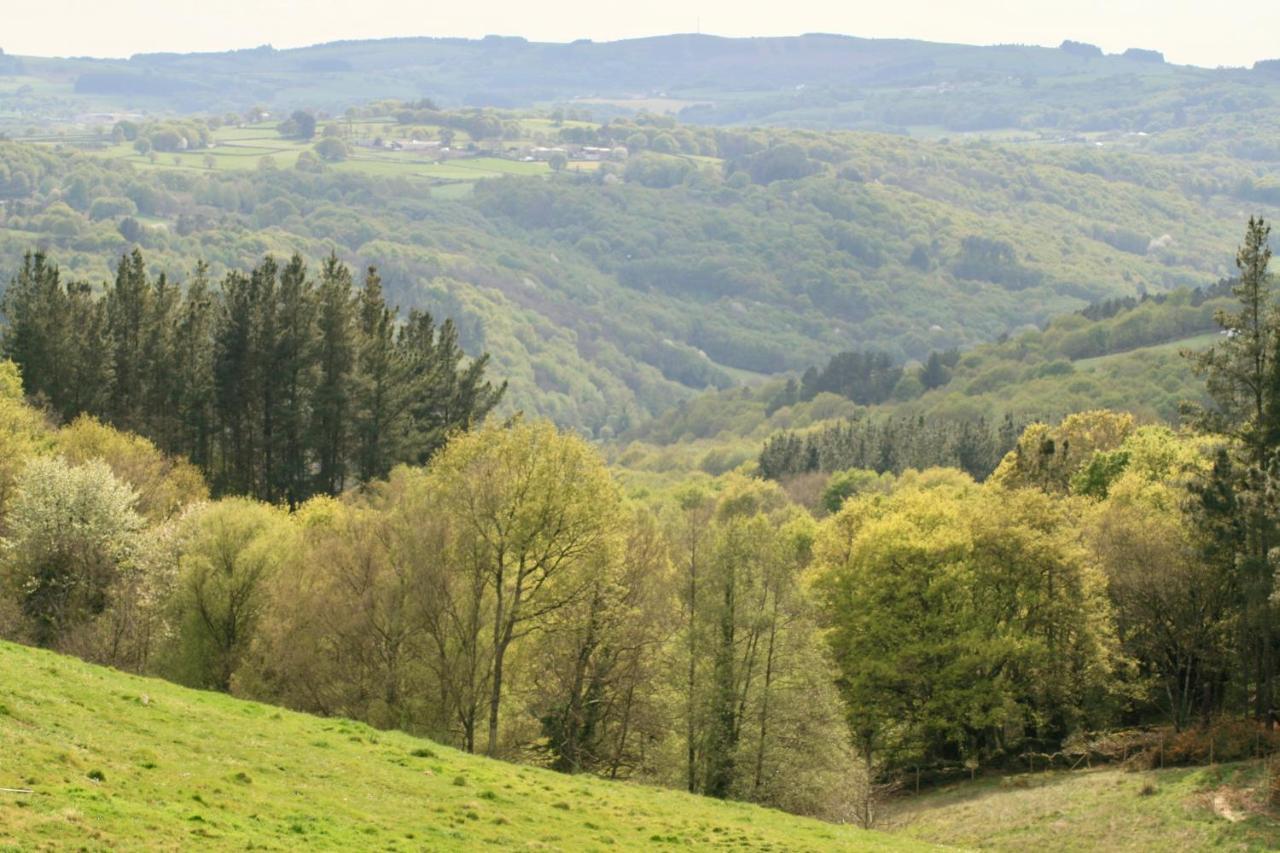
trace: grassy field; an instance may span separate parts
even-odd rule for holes
[[[956,784],[932,793],[897,801],[888,820],[893,832],[949,846],[1014,851],[1037,850],[1178,851],[1214,849],[1259,851],[1280,849],[1280,822],[1263,808],[1261,791],[1266,771],[1258,762],[1202,768],[1128,772],[1117,769],[1036,774]]]
[[[577,777],[475,757],[422,740],[343,720],[318,718],[115,672],[49,653],[0,642],[0,790],[0,850],[139,848],[334,849],[427,850],[500,849],[588,850],[701,848],[784,851],[927,850],[927,843],[822,823],[744,804],[726,803],[644,786]]]
[[[213,146],[206,149],[172,152],[155,152],[151,155],[139,154],[129,142],[90,149],[98,156],[128,162],[139,168],[180,169],[198,171],[245,171],[257,169],[264,158],[270,158],[277,168],[293,168],[302,152],[311,150],[319,140],[304,141],[281,138],[274,122],[244,126],[223,126],[213,133]],[[550,172],[546,162],[526,162],[489,156],[479,156],[440,161],[428,152],[380,150],[352,145],[348,159],[329,165],[332,169],[383,177],[420,179],[441,185],[473,183],[478,180],[509,175],[542,175]],[[89,134],[28,137],[28,141],[49,144],[59,143],[91,146],[96,142]],[[380,121],[356,122],[353,128],[357,136],[366,137],[377,135],[385,123]],[[576,162],[569,165],[570,169],[593,169],[599,165],[594,162]],[[458,145],[468,141],[465,133],[458,131],[454,133]]]

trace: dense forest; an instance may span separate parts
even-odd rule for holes
[[[49,260],[32,256],[8,291],[4,345],[31,373],[4,363],[0,421],[0,531],[4,552],[0,632],[11,637],[191,685],[429,735],[471,751],[869,823],[880,786],[911,776],[1130,751],[1173,764],[1246,757],[1273,749],[1278,646],[1271,555],[1278,537],[1274,455],[1280,422],[1280,300],[1269,271],[1268,225],[1251,219],[1232,282],[1210,292],[1221,336],[1183,356],[1203,384],[1205,405],[1188,410],[1180,429],[1100,409],[1021,427],[1011,422],[965,433],[929,420],[885,424],[886,446],[909,447],[913,430],[952,455],[877,466],[863,456],[823,481],[819,513],[749,467],[714,478],[692,475],[656,488],[628,488],[587,441],[539,420],[481,418],[498,391],[481,383],[483,362],[461,365],[453,338],[424,318],[395,322],[370,272],[358,290],[336,260],[322,267],[314,285],[300,259],[224,278],[208,338],[178,338],[213,347],[215,366],[242,339],[231,319],[296,316],[271,306],[294,297],[317,312],[312,410],[339,396],[369,400],[372,350],[403,361],[382,389],[420,402],[469,381],[477,399],[442,446],[437,423],[405,417],[402,448],[371,456],[358,439],[370,407],[352,405],[352,489],[332,479],[327,444],[308,445],[297,467],[314,477],[306,494],[272,478],[264,456],[237,457],[235,412],[256,413],[244,433],[264,453],[269,398],[230,411],[213,403],[210,475],[156,445],[174,436],[128,403],[155,386],[131,377],[147,340],[120,319],[163,303],[169,285],[129,255],[102,298],[58,283]],[[349,316],[352,372],[326,392],[326,307]],[[62,355],[96,338],[113,377],[96,385],[48,378],[84,359]],[[40,296],[80,301],[57,316],[103,324],[93,335],[13,307]],[[881,360],[841,358],[826,370],[869,376]],[[1143,305],[1091,307],[1086,322],[1111,322]],[[159,410],[183,422],[199,407],[185,397]],[[386,331],[356,333],[364,305]],[[291,387],[281,361],[260,388]],[[98,387],[102,409],[68,402]],[[419,359],[434,359],[433,382],[423,387]],[[846,429],[846,446],[875,436]],[[155,442],[111,424],[152,432]]]

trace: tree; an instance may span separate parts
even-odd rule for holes
[[[345,160],[349,153],[347,145],[339,138],[332,136],[327,136],[314,146],[315,152],[324,160],[330,162],[337,162]]]
[[[1236,312],[1220,311],[1214,317],[1224,333],[1224,340],[1201,353],[1186,353],[1195,371],[1205,379],[1205,387],[1215,407],[1195,413],[1200,425],[1232,437],[1239,444],[1239,453],[1222,455],[1213,472],[1220,484],[1209,483],[1201,492],[1202,523],[1210,540],[1229,531],[1230,539],[1211,546],[1216,558],[1229,561],[1242,598],[1242,622],[1239,640],[1248,665],[1256,718],[1275,724],[1274,687],[1276,663],[1273,549],[1280,540],[1280,510],[1276,496],[1275,447],[1280,435],[1280,317],[1268,269],[1271,253],[1268,243],[1270,228],[1262,219],[1250,218],[1236,261],[1241,276],[1231,287],[1240,309]],[[1212,500],[1224,492],[1225,501]]]
[[[1109,718],[1116,662],[1102,579],[1082,556],[1072,508],[1041,492],[977,486],[957,472],[936,471],[905,477],[891,495],[854,498],[826,523],[817,545],[818,587],[855,739],[865,765],[907,766],[922,760],[988,760],[1029,743],[1055,748],[1071,732]]]
[[[937,351],[931,352],[925,364],[920,371],[920,382],[926,390],[931,390],[947,384],[950,380],[950,372],[942,360],[942,356]]]
[[[398,727],[442,737],[439,695],[423,662],[422,623],[417,609],[416,555],[400,560],[393,536],[393,515],[386,504],[354,505],[323,497],[307,502],[296,514],[301,528],[296,549],[267,583],[270,606],[263,614],[247,664],[238,681],[247,693],[309,712],[355,718],[380,727]]]
[[[404,441],[404,415],[406,408],[417,395],[409,386],[406,352],[396,344],[395,312],[386,305],[377,271],[369,267],[357,298],[356,321],[358,332],[356,383],[353,402],[353,438],[357,476],[365,483],[386,477]]]
[[[568,164],[568,158],[563,152],[554,152],[548,159],[548,164],[552,171],[557,172],[563,171]]]
[[[153,330],[153,294],[141,252],[137,249],[122,257],[117,266],[116,276],[105,297],[108,334],[113,375],[112,392],[109,408],[112,423],[130,430],[139,429],[142,423],[147,389],[146,361],[144,350],[146,335]]]
[[[552,767],[568,773],[593,772],[617,779],[643,767],[644,743],[664,736],[653,694],[661,674],[661,650],[673,630],[670,586],[671,578],[667,544],[653,514],[636,508],[625,515],[626,537],[622,558],[589,577],[587,592],[565,612],[552,629],[543,633],[535,653],[541,663],[536,710]]]
[[[458,331],[452,320],[447,319],[437,328],[430,313],[414,310],[400,328],[397,340],[408,384],[405,391],[407,424],[402,460],[415,464],[426,464],[454,432],[468,430],[482,423],[501,400],[507,388],[506,381],[496,386],[484,377],[490,358],[485,353],[467,362],[458,339]]]
[[[1157,681],[1150,701],[1164,706],[1174,727],[1181,730],[1197,718],[1206,723],[1225,701],[1224,689],[1231,666],[1231,616],[1234,598],[1229,574],[1220,563],[1201,558],[1194,516],[1188,517],[1181,507],[1184,500],[1174,482],[1151,482],[1136,472],[1126,472],[1116,480],[1088,524],[1090,548],[1107,576],[1119,636],[1124,648],[1142,668],[1155,674]]]
[[[184,519],[180,533],[178,586],[174,604],[178,635],[164,668],[172,677],[189,686],[228,691],[254,637],[267,604],[267,583],[295,544],[288,518],[277,509],[242,498],[231,498],[196,509]]]
[[[351,272],[333,254],[324,262],[317,290],[317,376],[310,429],[317,460],[316,489],[322,493],[337,494],[344,488],[347,475],[346,464],[351,423],[351,375],[355,365],[356,349]]]
[[[488,722],[486,755],[498,754],[500,713],[506,684],[507,653],[515,642],[587,593],[590,576],[615,557],[613,531],[618,511],[618,493],[597,453],[578,437],[559,433],[550,424],[517,423],[507,428],[487,427],[455,437],[433,461],[430,472],[437,510],[449,521],[447,561],[462,578],[469,578],[491,598]]]
[[[72,465],[85,465],[95,462],[104,462],[118,480],[133,490],[135,498],[134,506],[139,515],[151,522],[159,522],[176,516],[189,506],[207,499],[208,489],[199,471],[186,460],[164,454],[150,441],[138,435],[119,431],[89,416],[82,416],[57,432],[55,447],[65,460]]]
[[[2,545],[6,566],[4,573],[5,584],[18,595],[33,641],[42,646],[59,647],[109,607],[109,593],[123,565],[128,562],[142,521],[134,510],[137,494],[114,477],[106,464],[95,460],[76,467],[59,458],[36,458],[29,461],[20,477],[6,520],[7,531]]]
[[[304,140],[311,140],[316,134],[316,119],[314,115],[304,110],[296,110],[283,122],[279,125],[278,130],[282,136]]]
[[[271,394],[271,464],[268,470],[271,494],[294,508],[310,494],[309,476],[312,459],[306,440],[317,373],[315,362],[315,336],[316,304],[313,286],[301,257],[296,253],[282,271],[277,296],[276,325],[270,360],[274,387]]]

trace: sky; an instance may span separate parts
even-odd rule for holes
[[[1170,62],[1208,66],[1248,66],[1258,59],[1280,57],[1280,5],[1273,0],[1244,0],[1220,5],[1198,0],[1020,0],[928,0],[872,0],[642,0],[481,0],[218,0],[201,3],[165,3],[154,0],[3,0],[0,4],[0,50],[21,55],[124,57],[138,52],[223,50],[269,44],[282,49],[336,40],[404,36],[449,36],[518,35],[537,41],[604,40],[696,31],[727,36],[794,35],[812,31],[871,37],[899,37],[973,44],[1017,43],[1057,46],[1065,37],[1097,44],[1110,53],[1134,47],[1162,50]]]

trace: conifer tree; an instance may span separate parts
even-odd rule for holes
[[[141,251],[135,248],[131,254],[120,257],[114,282],[106,293],[106,306],[113,372],[112,397],[109,406],[109,418],[119,428],[142,431],[142,419],[146,404],[145,393],[146,384],[145,337],[152,314],[152,295]]]
[[[1236,527],[1230,562],[1241,598],[1240,648],[1246,665],[1245,680],[1252,688],[1255,716],[1271,725],[1275,722],[1274,687],[1276,660],[1273,595],[1275,584],[1271,553],[1280,540],[1276,487],[1280,472],[1275,471],[1275,438],[1280,432],[1280,362],[1276,358],[1280,337],[1280,317],[1268,269],[1271,253],[1268,243],[1270,228],[1261,218],[1251,218],[1236,261],[1240,274],[1231,291],[1240,304],[1237,312],[1219,311],[1215,318],[1225,334],[1224,340],[1202,353],[1187,353],[1195,370],[1203,377],[1215,408],[1198,414],[1202,425],[1235,438],[1242,449],[1230,467],[1234,497],[1229,506],[1202,500],[1202,523],[1208,532],[1232,529],[1225,519],[1212,519],[1222,510],[1231,512]],[[1213,475],[1220,480],[1229,474],[1219,462]],[[1200,490],[1202,495],[1221,494],[1222,486]]]
[[[355,397],[353,434],[356,472],[360,480],[366,482],[385,477],[389,471],[398,448],[405,406],[408,400],[404,353],[396,345],[395,312],[386,305],[379,275],[371,266],[367,271],[358,299],[357,316],[358,331],[358,367]]]
[[[347,475],[346,465],[351,424],[350,382],[355,360],[355,332],[351,273],[333,254],[324,261],[317,293],[317,364],[318,374],[310,429],[317,459],[316,490],[335,495],[344,488]]]

